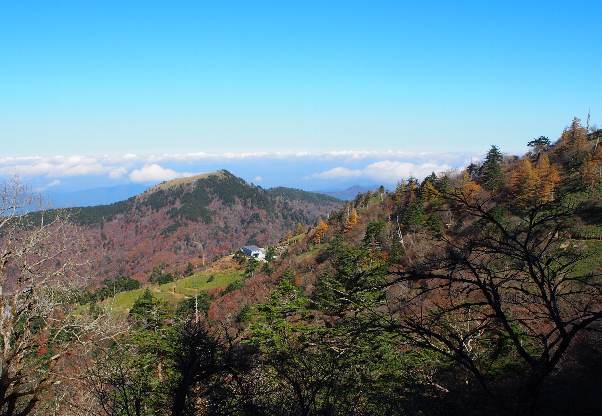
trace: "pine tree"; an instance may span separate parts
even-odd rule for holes
[[[394,198],[395,202],[398,206],[400,204],[404,201],[406,190],[406,185],[404,181],[400,181],[397,185],[394,194]]]
[[[425,218],[425,214],[422,200],[416,200],[409,203],[404,212],[402,218],[403,223],[407,228],[413,232],[415,232],[424,224]]]
[[[500,189],[504,183],[501,165],[503,158],[502,154],[496,146],[492,145],[486,156],[485,160],[482,165],[480,171],[480,181],[484,188],[492,192]]]
[[[367,227],[363,242],[365,245],[373,250],[380,250],[382,247],[386,239],[385,233],[386,225],[385,221],[380,220],[376,220],[378,221],[373,221],[368,224]]]
[[[437,176],[434,171],[429,176],[425,177],[421,185],[421,187],[423,187],[428,183],[430,182],[433,186],[438,180]]]
[[[529,142],[528,143],[527,145],[533,149],[532,152],[536,156],[549,149],[551,143],[550,142],[549,138],[545,136],[540,136],[540,137]]]
[[[407,186],[408,202],[413,202],[416,198],[417,197],[416,192],[418,188],[418,182],[416,178],[410,177],[408,180]]]
[[[466,171],[471,179],[473,179],[477,176],[480,169],[480,166],[472,162],[471,162],[466,169]]]

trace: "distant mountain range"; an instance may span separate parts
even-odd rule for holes
[[[142,193],[150,187],[142,184],[124,184],[108,187],[102,187],[70,191],[56,191],[48,190],[43,192],[44,202],[53,208],[88,207],[99,205],[107,205],[124,200]],[[370,186],[354,185],[347,188],[339,190],[315,191],[315,193],[331,196],[338,199],[345,200],[352,200],[359,194],[375,190],[377,186]],[[285,188],[271,188],[275,193],[279,189]]]
[[[319,191],[319,193],[327,195],[343,200],[352,200],[359,194],[367,192],[372,191],[377,188],[376,186],[372,187],[358,185],[354,185],[350,187],[343,190],[333,191]]]
[[[137,184],[126,184],[124,185],[118,185],[110,187],[104,187],[72,191],[47,191],[43,193],[44,198],[47,203],[54,208],[81,207],[110,204],[127,199],[141,193],[146,190],[148,186]]]
[[[134,276],[144,281],[154,266],[165,264],[168,270],[182,270],[188,262],[198,265],[237,249],[246,244],[256,244],[262,246],[275,243],[298,224],[311,225],[320,217],[325,217],[333,210],[341,206],[342,201],[331,196],[283,187],[267,189],[252,185],[224,170],[213,173],[178,179],[162,183],[128,199],[110,204],[68,209],[72,220],[81,225],[89,246],[89,256],[95,260],[97,273],[104,278],[120,274]]]

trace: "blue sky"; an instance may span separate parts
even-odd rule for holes
[[[147,2],[22,1],[2,3],[0,15],[0,138],[3,157],[74,155],[121,157],[128,153],[149,155],[206,152],[318,152],[348,150],[481,153],[494,142],[510,153],[523,151],[528,140],[541,134],[556,138],[574,115],[584,117],[589,108],[595,123],[602,113],[602,32],[599,28],[601,1],[453,1],[317,1],[285,2],[279,1]],[[334,168],[319,165],[315,174]],[[300,172],[295,179],[308,176]]]

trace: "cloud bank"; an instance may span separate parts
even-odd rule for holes
[[[171,169],[165,168],[157,164],[146,164],[142,168],[133,170],[129,175],[129,179],[133,182],[138,183],[143,183],[160,182],[187,176],[192,176],[192,173],[179,173]]]
[[[61,156],[0,157],[0,176],[17,175],[42,187],[54,180],[60,180],[61,188],[84,186],[83,181],[92,186],[110,186],[114,184],[136,183],[149,184],[191,175],[195,172],[204,172],[225,168],[246,179],[267,187],[280,185],[300,187],[317,190],[330,188],[330,184],[359,183],[393,184],[404,178],[413,177],[422,178],[432,172],[441,172],[467,165],[477,155],[458,152],[411,152],[395,150],[381,151],[338,150],[314,152],[236,152],[213,153],[202,152],[140,155],[132,153],[115,156]]]
[[[429,162],[418,164],[410,162],[403,162],[392,160],[384,160],[372,163],[360,169],[352,169],[344,167],[337,167],[311,175],[315,178],[336,180],[341,179],[360,178],[364,177],[374,181],[390,184],[398,181],[403,178],[414,177],[421,179],[427,176],[433,172],[438,173],[449,171],[454,168],[446,163],[441,164],[433,162]]]

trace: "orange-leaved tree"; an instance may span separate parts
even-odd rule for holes
[[[583,184],[587,187],[593,187],[600,183],[602,179],[602,146],[595,146],[593,152],[588,155],[585,160],[581,168],[581,175]]]
[[[320,244],[326,232],[328,231],[329,227],[327,223],[321,219],[320,219],[317,225],[314,229],[312,235],[312,241],[316,244]]]
[[[528,204],[536,200],[537,198],[538,187],[540,179],[537,171],[529,158],[523,158],[513,170],[511,177],[511,189],[518,202],[523,205]]]
[[[351,208],[345,222],[344,227],[344,232],[348,232],[357,224],[359,220],[359,216],[356,209],[355,208]]]
[[[548,156],[544,153],[539,158],[536,167],[537,175],[539,178],[538,195],[541,201],[548,202],[554,200],[554,192],[561,180],[559,170],[555,165],[551,164]]]
[[[538,159],[537,163],[534,165],[528,157],[523,158],[513,170],[511,176],[511,190],[520,204],[525,205],[541,202],[548,202],[554,199],[554,191],[561,179],[558,169],[550,161],[546,154],[541,154]]]

